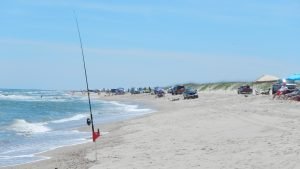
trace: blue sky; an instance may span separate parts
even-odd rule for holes
[[[162,86],[185,82],[248,81],[252,81],[264,74],[269,74],[284,77],[294,73],[300,73],[299,67],[300,59],[299,55],[300,49],[300,2],[289,0],[253,0],[249,1],[231,0],[226,1],[216,0],[205,1],[195,0],[151,0],[147,1],[127,0],[97,1],[93,0],[72,0],[67,1],[57,0],[12,0],[1,3],[0,10],[0,88],[28,88],[51,89],[84,89],[84,79],[79,42],[73,14],[74,9],[78,16],[86,57],[89,79],[91,88],[143,86]]]

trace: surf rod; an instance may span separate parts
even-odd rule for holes
[[[90,125],[91,123],[92,130],[93,142],[97,141],[96,140],[100,135],[99,128],[97,132],[95,132],[94,127],[93,117],[92,110],[90,95],[90,93],[88,81],[87,72],[86,67],[85,58],[82,42],[81,34],[80,32],[78,20],[75,12],[74,11],[74,15],[76,23],[79,39],[80,43],[82,58],[84,70],[85,76],[86,87],[88,95],[89,108],[90,114],[90,119],[87,119],[87,124]]]

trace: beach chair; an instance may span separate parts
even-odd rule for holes
[[[269,95],[270,93],[271,88],[267,89],[269,90],[263,91],[260,93],[263,95]]]

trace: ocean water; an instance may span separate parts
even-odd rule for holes
[[[37,155],[40,153],[63,146],[84,143],[90,141],[91,132],[80,132],[75,129],[86,125],[86,118],[89,117],[89,112],[87,96],[74,96],[68,92],[60,91],[36,90],[24,90],[0,89],[0,167],[9,166],[32,162],[49,158]],[[92,100],[93,115],[95,123],[108,123],[114,121],[122,120],[153,112],[151,110],[135,104],[124,104],[112,101],[112,102],[96,100]]]

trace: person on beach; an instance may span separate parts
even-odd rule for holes
[[[273,98],[274,100],[276,96],[280,97],[281,95],[286,94],[286,93],[288,90],[287,85],[286,87],[286,82],[283,82],[281,88],[274,94]]]

